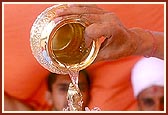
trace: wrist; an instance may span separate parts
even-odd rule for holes
[[[134,55],[139,55],[147,57],[149,57],[153,56],[156,51],[157,47],[156,49],[157,44],[156,46],[156,40],[150,31],[145,30],[140,28],[133,28],[129,29],[134,33],[134,40],[135,38],[137,42],[136,46],[137,44],[137,48],[135,52],[134,51]]]

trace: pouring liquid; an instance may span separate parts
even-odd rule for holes
[[[62,74],[69,74],[70,77],[72,81],[72,85],[69,85],[69,90],[67,90],[72,92],[68,92],[69,97],[72,97],[77,94],[78,99],[78,106],[82,102],[80,98],[82,98],[80,91],[78,87],[78,82],[79,70],[81,70],[85,68],[91,64],[96,57],[98,52],[99,48],[100,45],[98,40],[94,40],[90,46],[86,47],[85,43],[84,34],[85,27],[89,26],[90,23],[85,19],[82,18],[82,19],[78,16],[68,16],[60,20],[55,20],[57,17],[56,10],[64,8],[63,9],[67,7],[67,5],[56,5],[49,8],[48,8],[40,14],[32,25],[30,40],[32,52],[34,56],[41,65],[46,69],[53,73]],[[74,98],[69,98],[69,103],[72,102],[71,104],[75,107],[74,104],[77,104],[74,100],[70,100]],[[68,110],[81,110],[80,108],[76,107],[76,109],[72,107]]]
[[[63,65],[65,70],[69,75],[71,79],[72,83],[70,83],[68,92],[67,93],[68,108],[64,108],[64,110],[73,111],[82,111],[82,105],[83,101],[82,99],[82,95],[78,86],[79,70],[81,70],[81,65],[85,65],[86,66],[90,63],[92,62],[96,55],[96,46],[95,41],[93,41],[93,45],[88,48],[86,46],[84,36],[85,25],[83,25],[80,23],[76,23],[70,22],[72,23],[66,23],[61,25],[61,26],[54,29],[53,30],[50,35],[50,39],[51,39],[48,43],[52,45],[49,45],[50,56],[53,61],[54,62],[58,63],[61,65]]]
[[[85,27],[82,25],[78,23],[69,23],[62,26],[56,32],[52,34],[51,48],[53,53],[54,60],[57,61],[58,61],[64,65],[67,70],[72,82],[73,83],[69,85],[69,89],[67,93],[68,108],[67,108],[64,110],[77,111],[82,110],[82,105],[83,101],[82,99],[82,95],[78,86],[79,71],[78,68],[72,69],[71,68],[72,65],[76,64],[80,64],[80,62],[81,62],[86,59],[86,58],[89,54],[89,48],[86,48],[85,44],[84,35],[84,31]]]

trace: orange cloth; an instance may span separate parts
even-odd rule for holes
[[[92,108],[96,106],[100,107],[103,110],[108,110],[106,111],[113,110],[119,111],[122,110],[137,110],[137,105],[136,101],[133,96],[132,88],[130,78],[131,70],[133,66],[141,57],[135,57],[129,57],[121,59],[116,61],[106,62],[102,62],[95,64],[88,68],[91,78],[91,98],[89,106]],[[120,19],[125,26],[129,28],[134,27],[138,27],[151,30],[158,31],[163,31],[164,18],[163,5],[144,5],[138,4],[132,5],[128,4],[122,5],[124,4],[116,5],[97,5],[100,6],[100,7],[115,13]]]
[[[48,74],[49,72],[42,67],[35,59],[32,54],[32,53],[29,40],[30,40],[30,30],[32,25],[34,21],[41,11],[42,11],[50,5],[18,5],[14,4],[16,5],[5,5],[4,8],[4,53],[4,61],[5,59],[4,66],[4,84],[5,92],[12,96],[25,101],[30,100],[34,100],[28,102],[35,108],[39,106],[39,107],[46,103],[44,99],[44,94],[43,96],[46,87],[44,84],[44,79]],[[39,94],[39,91],[41,91],[41,94]]]
[[[91,77],[91,98],[89,106],[92,108],[96,106],[100,107],[101,110],[109,111],[110,110],[120,111],[123,110],[136,110],[137,104],[135,99],[134,99],[130,76],[131,75],[130,71],[135,63],[142,57],[136,57],[132,56],[132,57],[123,58],[116,61],[101,62],[94,64],[90,67],[86,70],[88,70]]]
[[[4,84],[5,92],[17,98],[25,101],[29,104],[33,106],[37,110],[47,110],[47,104],[45,100],[45,91],[46,89],[45,78],[49,72],[46,70],[36,61],[31,52],[29,40],[30,32],[31,27],[34,21],[39,14],[48,7],[53,5],[48,4],[46,5],[42,4],[34,5],[27,4],[13,5],[6,5],[4,7],[4,44],[4,48],[5,53],[4,58],[5,59],[4,66]],[[91,100],[89,107],[97,106],[104,110],[136,110],[136,104],[132,94],[132,89],[130,83],[130,71],[133,65],[140,57],[128,57],[123,59],[112,62],[101,62],[93,65],[88,69],[93,71],[89,72],[92,76]],[[152,30],[159,31],[163,31],[163,5],[127,5],[123,4],[119,5],[105,5],[99,4],[100,7],[116,13],[125,26],[129,28],[132,27],[139,27]]]

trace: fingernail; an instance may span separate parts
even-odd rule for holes
[[[106,38],[106,37],[103,36],[99,38],[100,44],[103,43]]]

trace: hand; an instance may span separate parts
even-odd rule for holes
[[[150,51],[151,53],[152,46],[152,42],[151,35],[150,35],[142,30],[138,34],[139,30],[137,29],[128,29],[125,27],[114,13],[109,12],[97,7],[96,5],[91,5],[87,4],[83,5],[79,4],[74,4],[70,5],[67,5],[69,6],[65,9],[57,12],[58,16],[59,17],[63,17],[69,15],[80,15],[81,18],[85,18],[86,19],[91,23],[85,30],[85,38],[87,46],[93,41],[91,40],[102,38],[102,36],[105,38],[101,45],[100,50],[97,56],[96,61],[105,60],[109,60],[116,59],[127,56],[134,55],[134,54],[143,55],[149,54]],[[139,47],[143,44],[144,44],[143,48]],[[147,39],[147,43],[145,38],[150,38],[148,39]],[[143,36],[140,35],[143,34]]]

